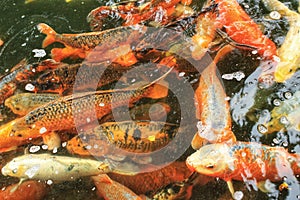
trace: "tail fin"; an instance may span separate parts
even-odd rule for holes
[[[53,43],[56,41],[55,37],[57,33],[49,26],[48,25],[44,23],[41,23],[37,25],[38,30],[42,33],[47,35],[43,42],[42,47],[44,48]]]

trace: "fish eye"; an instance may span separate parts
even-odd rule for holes
[[[12,173],[15,174],[19,171],[15,168],[15,169],[12,170]]]

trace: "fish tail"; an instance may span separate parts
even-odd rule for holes
[[[41,23],[37,25],[38,30],[42,33],[46,35],[47,35],[43,42],[42,47],[44,48],[53,43],[56,41],[56,36],[57,34],[51,27],[44,23]]]

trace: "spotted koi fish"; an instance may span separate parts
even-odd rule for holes
[[[234,195],[234,191],[231,180],[245,181],[249,180],[264,181],[268,179],[271,181],[281,181],[283,177],[294,180],[296,176],[300,174],[300,155],[296,153],[295,154],[289,153],[282,147],[272,147],[253,142],[237,142],[233,144],[218,143],[216,144],[205,145],[187,158],[186,163],[189,168],[193,171],[197,171],[198,173],[214,177],[218,177],[226,181],[229,187],[230,193]]]
[[[100,118],[109,113],[113,107],[124,106],[135,102],[144,97],[153,98],[162,98],[166,96],[168,92],[167,88],[156,83],[173,70],[171,68],[169,71],[159,78],[154,81],[135,88],[119,89],[101,91],[82,93],[76,95],[72,95],[60,98],[57,100],[37,108],[33,110],[23,117],[18,119],[15,123],[8,125],[3,134],[5,137],[0,138],[0,150],[16,146],[13,141],[18,141],[18,145],[23,142],[24,144],[30,138],[35,138],[40,137],[45,133],[53,131],[72,129],[77,126],[82,126],[94,121],[98,118]]]
[[[135,31],[132,27],[119,27],[99,32],[93,32],[77,34],[59,34],[54,31],[51,27],[43,23],[41,23],[36,26],[40,32],[47,35],[43,42],[42,47],[44,48],[51,44],[55,42],[59,42],[65,45],[65,48],[53,48],[51,51],[52,58],[57,61],[60,61],[70,56],[82,58],[86,58],[88,53],[94,50],[98,52],[104,52],[112,48],[120,46],[125,43],[127,44],[131,43],[135,41],[143,35],[145,30],[143,27],[136,27]],[[113,51],[108,54],[114,53]]]
[[[119,148],[123,149],[130,152],[141,153],[153,152],[163,147],[169,143],[175,136],[178,130],[179,126],[175,124],[172,124],[163,122],[141,121],[125,121],[121,122],[107,122],[85,133],[89,135],[91,134],[102,135],[107,137],[108,142]]]

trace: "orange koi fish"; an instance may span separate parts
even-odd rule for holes
[[[46,184],[42,182],[34,181],[27,181],[20,184],[19,183],[12,185],[11,185],[0,190],[0,199],[3,200],[29,200],[27,199],[34,200],[43,200],[48,190]],[[11,192],[11,190],[15,190],[13,189],[17,188],[15,191]]]
[[[134,103],[135,102],[144,97],[153,98],[162,98],[166,96],[168,92],[167,88],[156,83],[165,77],[165,76],[173,70],[171,68],[169,71],[159,78],[152,82],[137,88],[118,89],[92,92],[82,93],[75,95],[66,96],[37,108],[33,110],[23,117],[18,119],[15,123],[8,125],[4,134],[6,137],[0,140],[0,150],[24,143],[29,139],[40,137],[44,134],[54,131],[71,129],[75,127],[75,118],[78,126],[82,126],[89,123],[110,113],[112,107],[116,107]],[[14,144],[17,140],[18,144]]]
[[[101,174],[97,176],[92,176],[92,178],[97,189],[98,193],[102,198],[103,196],[105,200],[141,200],[143,199],[129,189],[127,188],[123,185],[109,178],[109,176],[105,174]]]
[[[4,103],[5,99],[14,94],[14,92],[17,88],[17,84],[21,83],[25,81],[28,81],[29,77],[33,77],[36,73],[41,72],[48,69],[52,69],[55,68],[61,64],[56,62],[55,61],[50,59],[42,61],[42,62],[31,64],[27,64],[25,59],[21,60],[17,65],[12,68],[10,73],[4,76],[0,77],[0,103]]]
[[[274,55],[277,55],[276,50],[276,45],[268,38],[263,34],[259,27],[249,16],[242,8],[236,0],[216,0],[210,2],[214,3],[214,1],[217,5],[217,10],[218,14],[216,19],[217,27],[221,29],[223,27],[225,28],[226,32],[230,38],[240,44],[248,45],[256,48],[259,54],[265,58],[270,58],[272,59]]]
[[[195,92],[195,99],[196,113],[197,117],[200,121],[198,124],[198,132],[195,136],[192,142],[192,147],[196,149],[200,148],[205,141],[212,143],[223,142],[232,142],[236,141],[235,135],[231,130],[231,117],[229,109],[229,104],[226,100],[226,94],[224,90],[223,86],[216,74],[216,63],[223,55],[232,50],[232,46],[225,46],[219,51],[214,60],[202,73],[200,78],[200,82],[198,87]]]
[[[174,182],[179,182],[184,180],[188,178],[192,173],[186,166],[185,162],[174,162],[162,168],[161,169],[149,172],[140,173],[136,175],[130,176],[122,175],[114,173],[107,174],[114,180],[129,188],[137,194],[144,194],[148,192],[154,192],[165,186]],[[200,182],[205,182],[205,177]],[[140,182],[144,184],[136,184]]]
[[[52,58],[57,61],[60,61],[70,56],[82,58],[86,58],[88,54],[93,50],[100,52],[105,52],[109,49],[115,48],[124,44],[129,44],[135,41],[143,35],[143,33],[147,29],[139,25],[135,30],[131,27],[119,27],[99,32],[93,32],[77,34],[59,34],[54,31],[51,27],[43,23],[41,23],[36,26],[40,32],[47,35],[43,42],[42,47],[44,48],[53,43],[58,42],[63,44],[67,47],[63,48],[53,48],[51,51]],[[124,55],[129,52],[122,52],[121,48],[119,54]],[[108,56],[107,60],[110,56],[105,54],[104,59]],[[98,57],[101,53],[97,53]],[[111,54],[112,52],[108,53]]]
[[[103,19],[111,15],[117,16],[125,20],[122,26],[127,26],[134,25],[148,21],[153,21],[160,24],[165,24],[179,15],[184,15],[185,12],[181,10],[189,10],[186,12],[192,12],[186,6],[191,4],[193,2],[190,0],[175,0],[167,1],[163,0],[163,1],[152,0],[136,7],[134,2],[130,2],[126,4],[121,4],[109,6],[102,6],[93,10],[88,14],[87,19],[88,23],[90,23],[91,30],[101,30],[103,23]],[[183,9],[181,4],[185,5]]]
[[[234,191],[231,180],[245,181],[249,180],[264,181],[268,179],[271,181],[281,181],[283,177],[290,179],[294,179],[295,176],[300,174],[300,155],[288,153],[283,147],[272,147],[253,142],[236,142],[238,143],[230,144],[222,143],[212,144],[204,146],[187,158],[186,163],[188,167],[192,170],[202,174],[214,177],[218,177],[226,181],[229,187],[230,192],[234,195]]]

